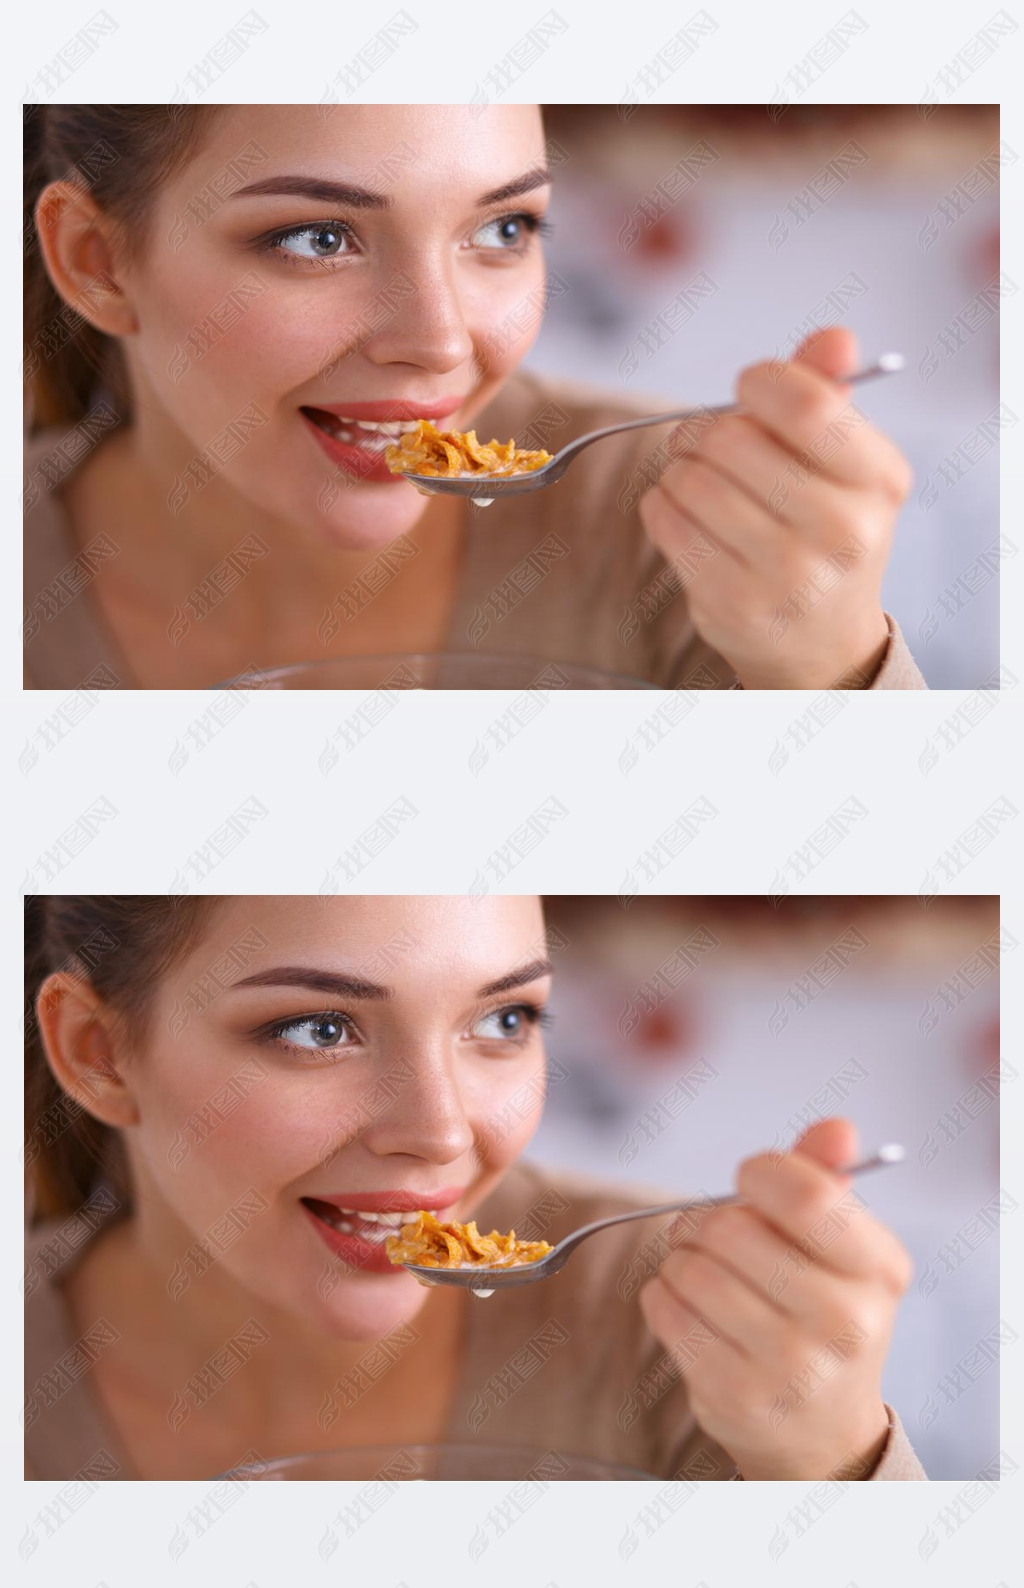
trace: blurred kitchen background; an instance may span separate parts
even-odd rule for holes
[[[915,489],[903,512],[883,593],[932,688],[998,687],[998,315],[1002,299],[1016,297],[1017,285],[999,271],[998,168],[1018,156],[1000,143],[997,105],[714,106],[625,104],[545,106],[549,160],[555,172],[548,257],[553,273],[546,322],[527,364],[539,372],[620,388],[673,405],[727,401],[740,368],[759,359],[790,356],[806,332],[840,322],[858,334],[864,363],[890,349],[906,355],[906,371],[855,394],[868,418],[893,436],[915,469]],[[666,314],[674,334],[657,318],[682,291],[685,298]]]
[[[999,1349],[1017,1336],[999,1321],[998,1223],[1018,1205],[1000,1186],[998,1084],[1014,1082],[1017,1071],[998,1054],[999,958],[1018,946],[993,897],[936,898],[926,907],[911,897],[786,897],[776,905],[762,897],[636,897],[625,910],[615,897],[559,897],[546,901],[555,977],[548,1050],[553,1073],[543,1121],[527,1155],[538,1164],[650,1187],[653,1202],[689,1193],[719,1194],[731,1190],[736,1163],[753,1152],[787,1147],[816,1119],[840,1112],[858,1125],[865,1150],[892,1141],[906,1146],[906,1162],[857,1183],[868,1206],[895,1229],[915,1259],[915,1278],[901,1308],[884,1386],[932,1478],[964,1479],[977,1474],[999,1454]]]

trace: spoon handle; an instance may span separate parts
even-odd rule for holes
[[[743,1200],[737,1193],[715,1197],[702,1197],[679,1200],[660,1205],[630,1211],[591,1223],[580,1228],[558,1245],[557,1251],[568,1254],[581,1241],[597,1231],[623,1222],[692,1209],[712,1208],[734,1204]],[[859,1175],[900,1163],[905,1155],[904,1147],[896,1144],[887,1144],[865,1159],[833,1172],[845,1175]]]
[[[698,416],[714,415],[719,416],[743,411],[741,404],[729,403],[710,407],[706,405],[642,417],[608,426],[586,434],[567,444],[558,454],[559,461],[567,462],[590,443],[605,436],[635,428],[682,420]],[[836,380],[836,384],[856,384],[887,374],[897,373],[904,368],[903,355],[896,353],[884,353],[870,366]]]

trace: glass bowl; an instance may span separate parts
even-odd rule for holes
[[[417,689],[522,689],[653,690],[659,687],[645,680],[574,663],[547,661],[535,657],[489,653],[441,652],[348,657],[308,662],[264,670],[252,669],[213,687],[221,689],[334,690]]]
[[[319,1481],[346,1480],[387,1482],[425,1480],[531,1480],[535,1482],[593,1480],[659,1481],[650,1473],[585,1456],[522,1446],[441,1443],[428,1445],[377,1446],[306,1453],[240,1466],[221,1476],[236,1480],[282,1480]]]

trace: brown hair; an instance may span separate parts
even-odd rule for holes
[[[74,1213],[104,1179],[113,1186],[123,1204],[130,1203],[131,1190],[120,1132],[99,1122],[61,1088],[45,1057],[36,1014],[36,1002],[44,980],[57,969],[84,978],[128,1027],[135,1042],[144,1030],[154,983],[190,950],[206,925],[215,899],[174,896],[38,896],[25,899],[25,1161],[32,1220]]]
[[[43,261],[34,218],[39,197],[48,183],[63,179],[88,190],[98,206],[112,217],[133,253],[143,244],[154,191],[171,175],[182,167],[195,151],[217,106],[145,105],[29,105],[24,107],[25,380],[33,429],[58,423],[75,423],[84,416],[99,385],[108,388],[126,417],[131,403],[119,342],[97,330],[56,292]]]

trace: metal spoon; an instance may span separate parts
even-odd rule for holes
[[[414,1264],[402,1264],[414,1277],[427,1284],[462,1286],[482,1297],[492,1294],[494,1290],[532,1283],[558,1273],[581,1242],[602,1229],[625,1222],[680,1211],[730,1205],[742,1200],[737,1194],[720,1197],[689,1199],[627,1212],[585,1225],[562,1240],[548,1254],[536,1261],[511,1267],[472,1265],[450,1268],[437,1268]],[[847,1175],[859,1175],[899,1163],[905,1158],[905,1149],[899,1144],[888,1144],[881,1147],[867,1159],[835,1172]]]
[[[744,411],[739,403],[711,407],[691,408],[632,419],[588,433],[566,445],[548,463],[533,471],[509,476],[467,474],[451,477],[422,476],[408,471],[403,476],[424,494],[448,494],[472,498],[478,506],[486,506],[498,498],[537,491],[558,481],[581,451],[593,443],[607,436],[632,429],[684,420],[695,416],[722,415]],[[843,378],[836,384],[854,384],[901,371],[905,362],[902,353],[885,353],[872,365]]]

